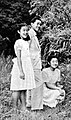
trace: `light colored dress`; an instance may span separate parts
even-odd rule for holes
[[[22,90],[31,89],[35,88],[35,84],[34,73],[31,61],[30,57],[29,48],[29,43],[28,42],[21,39],[20,39],[16,41],[14,46],[16,57],[17,55],[17,51],[20,50],[21,50],[21,57],[23,70],[25,74],[25,80],[20,79],[20,73],[17,62],[17,57],[13,59],[14,65],[13,63],[13,67],[11,73],[12,77],[11,75],[11,88],[9,89],[14,90]]]
[[[33,67],[35,80],[36,86],[36,88],[31,91],[28,91],[28,95],[26,96],[28,96],[27,100],[27,104],[30,100],[29,98],[31,95],[31,109],[34,110],[39,109],[43,109],[43,87],[42,74],[41,70],[42,66],[41,61],[41,51],[38,39],[36,35],[36,32],[31,28],[29,31],[30,41],[31,39],[30,46],[30,51],[31,59]]]
[[[61,91],[62,89],[62,94],[63,94],[62,96],[59,90],[55,90],[50,88],[47,88],[45,82],[47,82],[47,84],[50,83],[54,84],[58,81],[60,81],[60,70],[56,68],[55,71],[52,71],[50,67],[48,68],[44,68],[42,72],[43,80],[44,80],[44,84],[43,97],[43,104],[46,105],[47,105],[52,108],[52,107],[56,107],[56,106],[60,100],[61,103],[64,99],[65,97],[65,92],[62,88]]]

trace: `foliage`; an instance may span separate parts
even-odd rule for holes
[[[35,13],[40,15],[41,16],[44,23],[43,22],[42,31],[43,33],[41,37],[40,42],[42,50],[41,52],[42,56],[42,59],[46,62],[47,62],[47,58],[48,54],[51,50],[55,50],[59,52],[59,56],[60,62],[61,64],[61,62],[68,63],[70,62],[71,54],[71,21],[70,23],[71,19],[71,1],[69,0],[68,1],[64,0],[38,0],[36,1],[32,0],[31,3],[31,14]]]
[[[29,18],[30,20],[29,15],[29,6],[30,8],[29,0],[19,0],[21,1],[17,0],[10,0],[12,1],[8,0],[0,0],[0,34],[3,38],[7,38],[6,37],[10,40],[10,44],[7,44],[9,48],[9,54],[12,54],[13,56],[14,53],[13,49],[14,43],[17,38],[16,33],[17,33],[18,25],[19,24],[26,21],[28,25],[29,23]],[[11,52],[12,50],[13,52]],[[7,55],[7,52],[6,53]]]

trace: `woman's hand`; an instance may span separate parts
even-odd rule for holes
[[[59,85],[61,84],[58,82],[56,84],[57,87],[63,88],[63,85]]]
[[[63,85],[59,85],[60,88],[63,88]]]
[[[22,71],[20,74],[20,78],[24,80],[25,80],[25,75]]]
[[[58,87],[60,88],[64,88],[62,87],[64,86],[59,84]]]

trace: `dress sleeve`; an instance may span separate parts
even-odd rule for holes
[[[18,50],[22,50],[22,41],[21,40],[17,40],[15,43],[14,48],[16,56],[17,56],[17,52]]]

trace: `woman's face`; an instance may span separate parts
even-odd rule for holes
[[[34,23],[31,24],[34,30],[37,31],[39,30],[41,25],[41,21],[37,19]]]
[[[50,64],[52,68],[56,68],[58,65],[58,59],[56,58],[52,58],[50,62]]]
[[[26,38],[28,35],[28,27],[26,26],[22,26],[20,30],[20,35],[22,38]]]

